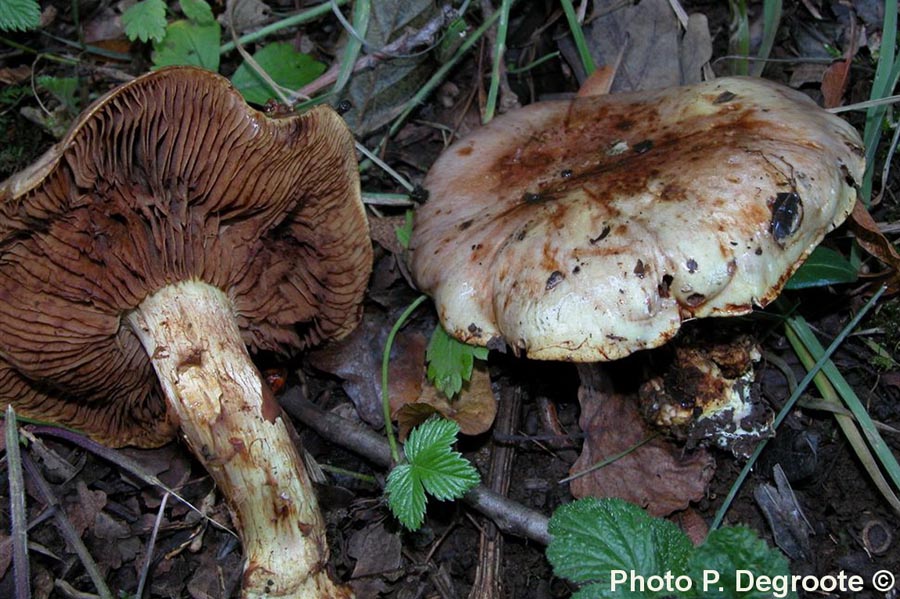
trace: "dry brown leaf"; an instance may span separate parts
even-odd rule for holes
[[[398,256],[403,254],[404,250],[399,241],[396,234],[396,230],[404,226],[405,222],[405,216],[401,215],[382,217],[369,215],[370,233],[372,240],[388,251]]]
[[[691,501],[702,499],[715,470],[715,462],[704,450],[697,450],[687,453],[667,440],[655,438],[610,464],[572,481],[571,492],[577,498],[588,496],[603,497],[618,497],[644,507],[654,516],[664,516],[687,507]],[[641,416],[634,398],[614,393],[604,393],[583,384],[578,393],[582,411],[580,425],[586,436],[581,455],[571,468],[573,474],[586,470],[596,463],[636,445],[653,434]]]
[[[98,515],[105,506],[107,502],[107,495],[102,491],[93,491],[89,490],[83,481],[79,480],[76,485],[77,498],[68,505],[66,511],[68,518],[79,536],[83,535],[85,531],[94,527]]]
[[[0,83],[7,85],[13,85],[21,83],[27,80],[31,75],[31,68],[28,66],[22,65],[24,66],[14,67],[0,68]]]
[[[851,223],[859,245],[866,251],[889,267],[890,273],[885,277],[889,285],[889,293],[897,292],[900,288],[900,254],[890,241],[882,234],[878,226],[866,208],[861,202],[857,202],[851,214]]]
[[[400,536],[387,530],[382,522],[371,524],[364,528],[353,533],[348,542],[347,553],[357,560],[351,578],[358,578],[389,573],[400,569],[402,565]]]
[[[421,395],[415,403],[405,405],[392,400],[392,411],[398,422],[401,438],[405,438],[411,428],[419,424],[436,412],[458,424],[462,433],[466,435],[477,435],[489,430],[496,416],[497,404],[492,391],[489,373],[484,363],[476,363],[471,380],[465,383],[459,395],[452,400],[448,400],[445,395],[429,384],[424,385]]]
[[[381,312],[367,311],[361,325],[345,339],[309,353],[309,361],[315,368],[339,377],[343,380],[343,388],[354,404],[361,418],[377,428],[383,426],[383,413],[381,401],[381,372],[382,352],[387,335],[394,322]],[[389,364],[389,396],[392,402],[408,403],[415,402],[421,393],[425,369],[425,351],[427,340],[422,332],[408,325],[395,337]]]

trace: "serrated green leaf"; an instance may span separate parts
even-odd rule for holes
[[[641,508],[619,499],[609,498],[603,499],[585,498],[560,507],[551,518],[548,529],[553,539],[547,549],[547,555],[556,575],[578,582],[604,582],[604,588],[610,588],[611,570],[630,571],[642,576],[660,575],[669,572],[676,576],[683,572],[692,549],[690,541],[675,525],[668,521],[651,517]]]
[[[272,43],[262,48],[253,55],[253,59],[277,84],[290,89],[297,89],[314,80],[325,71],[326,66],[306,54],[298,52],[290,43]],[[242,63],[232,77],[232,83],[243,95],[248,102],[264,105],[269,99],[277,97],[266,81],[249,65]]]
[[[216,22],[204,25],[187,20],[180,20],[172,23],[167,27],[164,39],[160,42],[154,44],[153,62],[155,68],[173,65],[189,65],[198,66],[213,71],[218,71],[219,59],[220,25]]]
[[[833,284],[850,283],[856,281],[858,276],[858,270],[842,254],[826,247],[819,246],[815,248],[808,258],[787,282],[784,288],[794,290],[825,286]]]
[[[143,0],[133,5],[123,12],[121,19],[127,37],[133,41],[138,40],[145,42],[152,40],[156,42],[162,41],[166,34],[166,6],[164,0]]]
[[[419,464],[415,465],[423,485],[428,493],[440,500],[447,501],[460,498],[470,489],[480,482],[480,477],[473,465],[458,452],[431,455],[427,464]]]
[[[446,448],[448,450],[455,441],[460,429],[458,424],[451,420],[433,417],[411,431],[404,446],[404,452],[408,460],[413,463],[417,463],[421,458],[423,452],[436,447],[440,449]]]
[[[2,0],[0,3],[0,31],[14,31],[18,30],[23,31],[37,28],[40,24],[40,18],[41,12],[39,3],[35,0]]]
[[[461,454],[450,449],[459,431],[459,425],[451,420],[433,418],[412,430],[403,449],[408,463],[398,466],[389,474],[386,488],[389,504],[393,512],[408,529],[415,530],[420,526],[424,518],[426,492],[441,500],[452,500],[460,497],[480,481],[479,473]]]
[[[180,0],[180,4],[182,12],[190,21],[200,25],[208,25],[216,21],[209,3],[204,0]]]
[[[463,382],[471,379],[472,372],[475,358],[486,359],[489,351],[483,347],[477,347],[465,344],[449,336],[440,324],[435,328],[426,351],[426,358],[428,365],[426,374],[429,381],[450,399],[461,390]]]
[[[730,527],[716,530],[710,533],[703,545],[697,548],[690,560],[688,570],[695,582],[694,591],[702,592],[703,571],[714,571],[721,575],[717,585],[723,589],[715,595],[724,599],[771,599],[772,591],[762,592],[752,588],[746,591],[737,591],[737,571],[741,570],[771,577],[790,575],[788,561],[780,551],[771,548],[750,530],[743,527]],[[748,585],[749,575],[744,574],[741,588],[754,585]],[[787,592],[784,597],[797,599],[796,592]]]
[[[413,229],[413,210],[406,210],[404,217],[404,225],[395,229],[397,239],[403,249],[408,249]]]
[[[409,464],[402,464],[397,466],[389,473],[386,484],[385,491],[388,497],[388,503],[392,512],[404,526],[410,530],[417,530],[421,525],[424,519],[426,501],[425,490]]]
[[[37,80],[38,85],[48,91],[70,111],[73,115],[78,113],[79,105],[77,93],[78,91],[78,78],[72,77],[39,76]]]

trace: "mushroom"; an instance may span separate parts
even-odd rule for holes
[[[372,252],[360,191],[352,136],[338,115],[325,106],[296,117],[273,119],[250,108],[224,78],[201,69],[178,67],[147,74],[108,93],[81,115],[66,137],[32,167],[0,184],[0,403],[14,405],[18,413],[75,427],[110,445],[158,446],[180,432],[226,498],[240,533],[245,555],[242,597],[350,597],[349,591],[329,579],[324,525],[311,484],[278,403],[253,364],[247,349],[284,352],[348,334],[361,318],[360,305],[371,268]]]
[[[435,163],[424,181],[431,199],[417,210],[411,244],[411,270],[419,287],[434,298],[441,322],[450,334],[467,343],[499,348],[505,343],[533,359],[585,362],[617,360],[639,350],[660,346],[674,336],[685,319],[743,314],[771,302],[811,250],[852,211],[863,170],[863,149],[856,130],[797,91],[761,79],[725,78],[695,85],[660,90],[535,103],[502,116],[451,146]]]
[[[675,336],[686,319],[743,314],[771,302],[811,250],[851,212],[864,168],[862,143],[854,129],[797,91],[757,78],[724,78],[692,86],[536,103],[503,115],[449,147],[434,164],[423,183],[431,198],[416,211],[410,249],[410,270],[419,288],[433,297],[441,323],[451,335],[467,343],[500,349],[508,345],[527,358],[578,362],[583,383],[608,376],[596,365],[664,344]]]

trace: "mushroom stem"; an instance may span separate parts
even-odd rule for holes
[[[166,286],[146,298],[126,319],[150,357],[168,403],[180,421],[180,428],[189,446],[211,474],[232,510],[245,552],[242,599],[269,598],[318,599],[351,597],[350,592],[331,581],[325,569],[328,552],[324,525],[311,483],[276,401],[251,360],[241,336],[230,300],[220,289],[196,280]]]

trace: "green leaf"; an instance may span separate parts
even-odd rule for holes
[[[402,464],[395,467],[388,475],[385,490],[387,494],[390,509],[402,524],[409,530],[417,530],[424,520],[426,501],[425,491],[421,482],[415,474],[411,465],[407,464]]]
[[[23,31],[36,28],[40,25],[40,18],[41,12],[39,3],[35,0],[2,0],[0,3],[0,31],[19,30]]]
[[[79,103],[77,94],[78,90],[78,78],[72,77],[39,76],[37,80],[38,85],[50,92],[58,100],[74,115],[78,113],[79,109]]]
[[[181,9],[185,16],[191,21],[199,25],[209,25],[215,22],[214,16],[210,6],[205,0],[180,0]]]
[[[121,19],[127,37],[132,41],[138,40],[145,42],[152,40],[156,42],[162,41],[166,34],[166,5],[164,0],[143,0],[133,5],[123,12]]]
[[[451,448],[459,431],[459,426],[454,422],[446,419],[432,418],[413,430],[408,437],[404,450],[408,463],[395,467],[389,475],[386,486],[389,506],[402,524],[411,530],[416,530],[424,520],[426,492],[440,500],[452,500],[460,497],[480,481],[479,474],[472,464]]]
[[[556,575],[581,583],[599,583],[594,590],[602,593],[588,596],[609,597],[624,597],[621,587],[612,588],[612,571],[623,572],[633,571],[635,575],[645,576],[660,575],[671,572],[675,577],[683,573],[692,549],[689,539],[671,522],[649,516],[644,510],[621,499],[607,498],[603,499],[585,498],[560,507],[552,516],[549,525],[552,540],[547,549],[547,555]],[[630,597],[657,597],[666,593],[639,595],[629,593]]]
[[[850,283],[857,280],[858,273],[856,268],[840,253],[826,247],[819,246],[811,253],[809,257],[788,281],[784,288],[793,290],[825,286],[833,284]]]
[[[297,89],[314,80],[325,71],[326,67],[323,63],[316,61],[309,55],[298,52],[290,43],[272,43],[258,50],[252,57],[256,62],[277,84],[290,89]],[[243,95],[248,102],[264,105],[269,99],[277,97],[275,93],[257,72],[244,61],[238,68],[232,77],[232,83]]]
[[[763,591],[760,584],[751,583],[751,574],[755,578],[761,575],[770,580],[788,580],[788,578],[775,579],[790,576],[788,561],[780,551],[771,548],[750,530],[743,527],[729,527],[712,531],[704,543],[695,550],[688,566],[688,570],[695,582],[694,589],[698,597],[709,595],[709,591],[714,591],[715,596],[724,599],[771,599],[774,589]],[[718,588],[703,589],[703,571],[719,573],[720,578],[717,582]],[[784,588],[777,596],[796,599],[797,594]],[[741,588],[750,588],[745,591],[738,591],[738,575],[740,578]]]
[[[220,25],[216,22],[202,25],[188,20],[180,20],[172,23],[167,27],[164,39],[160,42],[154,44],[153,62],[155,68],[173,65],[194,65],[213,71],[218,71],[219,57]]]
[[[414,214],[413,210],[406,210],[404,217],[404,225],[395,229],[397,240],[404,249],[408,249],[413,229],[413,218]]]
[[[432,419],[424,423],[411,432],[405,447],[407,457],[428,493],[441,500],[450,500],[460,497],[480,480],[477,470],[458,452],[453,451],[451,447],[460,431],[457,422],[445,419]]]
[[[470,380],[475,358],[486,359],[488,355],[488,349],[481,347],[477,347],[465,344],[449,336],[440,324],[435,328],[426,351],[427,369],[427,379],[450,399],[461,390],[463,382]]]

